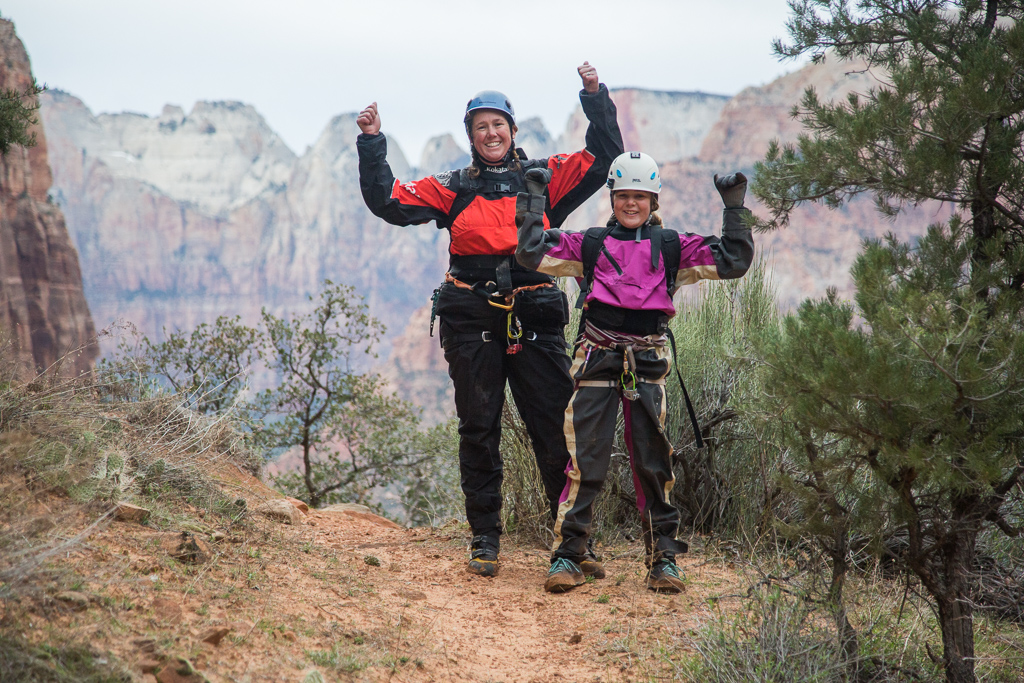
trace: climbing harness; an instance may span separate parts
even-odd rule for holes
[[[553,335],[541,335],[531,331],[524,332],[520,321],[514,312],[515,298],[520,293],[555,287],[555,283],[549,282],[512,288],[503,293],[493,281],[479,282],[471,285],[458,279],[449,272],[445,274],[445,283],[473,293],[485,300],[489,305],[508,312],[505,326],[506,336],[506,354],[513,355],[522,350],[522,340],[532,341],[553,339],[562,342],[561,336]],[[430,323],[430,333],[432,337],[437,312],[438,300],[442,289],[437,287],[434,291]],[[478,335],[457,335],[455,342],[481,339],[485,342],[492,341],[492,335],[488,330]]]
[[[679,370],[675,340],[671,330],[666,329],[663,336],[641,336],[601,329],[590,322],[586,320],[580,343],[587,349],[584,365],[589,361],[591,351],[596,347],[602,347],[623,352],[623,371],[618,380],[578,380],[575,386],[590,386],[611,387],[620,389],[624,398],[634,402],[639,396],[636,383],[666,384],[665,378],[653,379],[638,377],[635,373],[636,364],[634,351],[653,349],[664,345],[666,337],[672,349],[673,365],[683,395],[684,401],[694,434],[696,447],[703,448],[704,444],[696,414]]]

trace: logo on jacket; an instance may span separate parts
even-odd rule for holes
[[[445,187],[449,187],[451,181],[452,171],[449,170],[438,173],[433,176],[438,183]]]

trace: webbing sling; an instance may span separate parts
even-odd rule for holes
[[[586,298],[592,288],[594,275],[594,271],[599,254],[603,252],[618,274],[622,275],[622,269],[606,250],[603,243],[615,226],[608,226],[603,228],[599,227],[591,228],[585,231],[581,248],[581,257],[583,269],[583,282],[580,287],[580,292],[575,305],[576,309],[582,309]],[[581,319],[580,333],[583,328]]]
[[[704,443],[699,425],[690,399],[681,375],[678,364],[677,353],[674,336],[669,328],[666,332],[671,345],[673,360],[673,364],[683,395],[685,403],[691,422],[694,431],[696,447],[699,449],[704,447]]]
[[[495,335],[490,331],[485,331],[478,333],[470,333],[447,336],[442,341],[442,348],[447,350],[459,344],[470,342],[482,342],[484,343],[493,341]],[[528,342],[545,342],[556,343],[565,348],[565,341],[561,334],[551,334],[539,333],[532,331],[523,331],[522,340]]]

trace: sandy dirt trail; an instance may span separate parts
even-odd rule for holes
[[[670,673],[694,630],[711,615],[716,600],[744,591],[746,582],[722,560],[710,561],[696,551],[681,558],[690,585],[683,595],[659,595],[645,589],[640,547],[603,548],[607,577],[557,596],[541,589],[549,561],[547,550],[503,539],[499,576],[488,579],[467,574],[467,533],[464,527],[406,529],[374,515],[352,510],[329,512],[311,510],[285,525],[253,514],[245,524],[218,531],[213,520],[183,518],[178,528],[163,530],[119,520],[91,536],[85,545],[67,556],[67,567],[84,580],[75,589],[89,597],[89,607],[69,609],[58,601],[24,607],[30,637],[40,641],[69,636],[86,641],[129,667],[135,680],[164,683],[314,681],[318,671],[324,681],[442,681],[503,682],[652,680]],[[205,561],[184,563],[167,557],[167,544],[191,526],[197,540],[208,523]],[[251,478],[242,488],[252,508],[277,494]],[[217,629],[231,629],[215,644],[206,641]]]

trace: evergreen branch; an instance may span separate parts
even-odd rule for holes
[[[997,199],[993,198],[987,202],[1001,214],[1018,226],[1024,227],[1024,215],[1019,214],[1012,211],[1003,206]]]
[[[997,512],[991,512],[985,519],[990,522],[991,522],[1007,536],[1013,538],[1017,537],[1024,533],[1024,527],[1014,527],[1010,525],[1004,517]]]
[[[931,364],[942,374],[948,378],[952,384],[956,387],[958,396],[961,400],[965,398],[963,387],[961,382],[942,366],[934,356],[927,351],[927,349],[911,335],[907,331],[903,326],[899,326],[900,333],[908,340],[921,351]],[[914,323],[908,317],[906,320],[912,327]]]
[[[1020,482],[1022,476],[1024,476],[1024,464],[1019,464],[1014,470],[1004,481],[993,488],[997,496],[1001,497],[1006,495],[1010,490]]]

